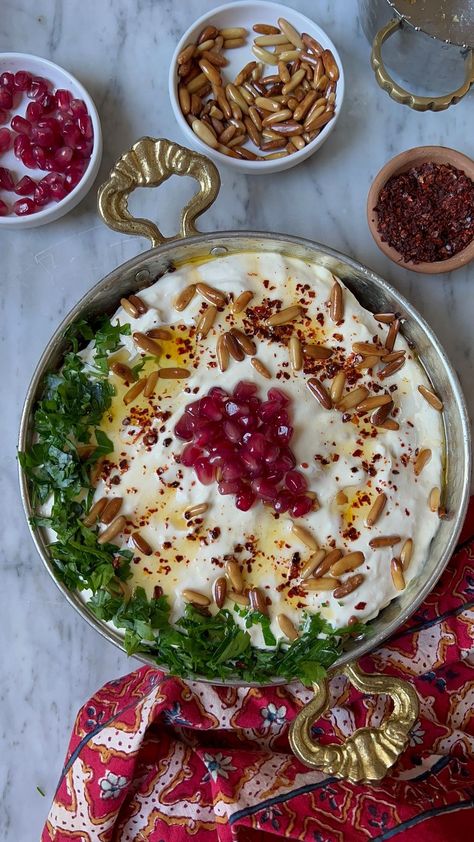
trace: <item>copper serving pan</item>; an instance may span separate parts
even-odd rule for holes
[[[216,255],[246,251],[272,251],[318,263],[338,275],[366,308],[373,312],[400,312],[405,320],[402,333],[415,349],[445,407],[444,418],[446,442],[446,483],[444,501],[448,515],[441,520],[423,571],[370,625],[371,633],[368,637],[350,640],[330,673],[344,671],[354,685],[365,692],[388,693],[394,701],[393,714],[377,729],[360,729],[341,746],[320,746],[311,735],[311,723],[327,708],[327,680],[314,686],[315,697],[300,713],[292,725],[290,739],[294,752],[307,765],[354,780],[379,781],[394,763],[404,747],[418,711],[417,697],[412,687],[406,682],[386,676],[364,675],[355,664],[359,658],[379,646],[403,624],[430,592],[443,571],[456,545],[468,502],[470,470],[470,440],[466,407],[457,377],[443,349],[428,325],[407,301],[384,280],[363,265],[328,247],[300,238],[282,234],[232,231],[198,234],[194,221],[216,198],[221,183],[215,165],[204,156],[163,139],[142,138],[117,163],[99,192],[99,211],[105,222],[114,230],[149,237],[153,248],[124,263],[96,284],[79,302],[59,326],[40,359],[28,390],[21,421],[19,447],[22,451],[31,444],[33,433],[33,410],[40,393],[45,373],[60,366],[65,348],[64,334],[68,326],[77,319],[115,311],[122,296],[139,291],[174,264]],[[168,239],[164,238],[155,224],[146,219],[134,219],[127,209],[127,196],[138,186],[157,186],[173,174],[193,176],[199,184],[199,191],[182,211],[180,233]],[[94,617],[79,594],[70,591],[56,577],[48,552],[46,537],[41,529],[30,526],[32,537],[45,566],[68,601],[103,637],[123,650],[123,639],[120,633]],[[20,468],[21,494],[27,518],[33,514],[26,478]],[[141,654],[140,660],[157,666],[152,659]],[[242,682],[227,682],[238,687]]]

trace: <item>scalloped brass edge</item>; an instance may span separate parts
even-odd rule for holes
[[[418,111],[441,111],[460,101],[468,92],[474,81],[474,67],[473,54],[470,50],[465,60],[466,64],[465,82],[454,92],[436,97],[425,97],[414,94],[406,90],[393,79],[385,66],[382,56],[382,46],[387,39],[403,25],[400,18],[392,18],[385,26],[381,28],[374,38],[371,55],[371,65],[374,71],[376,80],[380,87],[395,101]]]
[[[345,674],[353,686],[364,693],[387,694],[393,701],[393,711],[379,728],[365,727],[357,730],[341,745],[334,744],[322,746],[312,737],[311,730],[313,723],[326,712],[329,706],[328,693],[328,678],[314,686],[315,697],[299,713],[290,727],[289,740],[293,752],[300,761],[307,766],[321,770],[330,775],[347,779],[352,783],[381,781],[396,762],[408,743],[409,734],[418,716],[419,704],[415,690],[408,682],[392,676],[368,674],[361,671],[355,662],[338,671]]]
[[[98,212],[102,219],[110,228],[131,235],[148,237],[153,247],[178,239],[198,234],[195,221],[216,199],[220,186],[219,172],[213,163],[203,155],[164,138],[157,139],[145,136],[138,140],[114,165],[106,182],[98,190]],[[172,175],[191,176],[199,183],[199,190],[186,205],[181,212],[179,233],[170,237],[165,237],[155,223],[147,219],[133,217],[128,209],[128,197],[133,190],[139,187],[158,187]]]

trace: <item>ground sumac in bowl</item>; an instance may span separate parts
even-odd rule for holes
[[[443,261],[463,250],[474,238],[474,183],[464,172],[449,164],[426,162],[403,173],[392,176],[381,190],[375,210],[377,214],[377,228],[382,240],[398,251],[405,262],[410,261],[414,263]]]

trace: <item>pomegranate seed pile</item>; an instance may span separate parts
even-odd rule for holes
[[[0,198],[0,216],[7,216],[11,211],[20,216],[36,212],[49,203],[62,200],[77,186],[85,171],[93,149],[93,125],[85,103],[81,100],[74,98],[71,92],[65,89],[57,89],[54,93],[50,82],[43,78],[34,76],[25,69],[14,73],[6,71],[0,74],[0,125],[8,122],[11,110],[18,107],[24,94],[31,100],[26,109],[25,116],[15,115],[10,122],[11,130],[6,127],[0,128],[0,155],[13,147],[15,155],[26,168],[48,171],[47,175],[38,181],[25,175],[15,183],[13,175],[9,169],[0,166],[0,190],[15,193],[21,197],[11,207]]]
[[[289,445],[293,433],[289,413],[289,398],[279,389],[269,388],[266,401],[257,396],[257,386],[250,382],[240,381],[231,394],[219,387],[213,387],[206,396],[189,404],[175,427],[176,437],[188,442],[180,455],[181,465],[193,468],[199,481],[207,486],[217,480],[219,493],[235,495],[236,508],[247,512],[257,500],[271,504],[276,513],[290,512],[293,517],[303,516],[312,509],[314,501],[307,493],[307,483],[305,477],[295,469],[296,459]]]

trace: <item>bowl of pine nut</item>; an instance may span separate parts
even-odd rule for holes
[[[245,173],[263,174],[289,169],[309,157],[322,145],[334,128],[342,105],[344,93],[344,76],[340,56],[326,33],[314,22],[297,11],[273,2],[238,2],[218,7],[200,17],[182,36],[172,58],[169,77],[169,95],[176,119],[188,142],[215,161]]]

